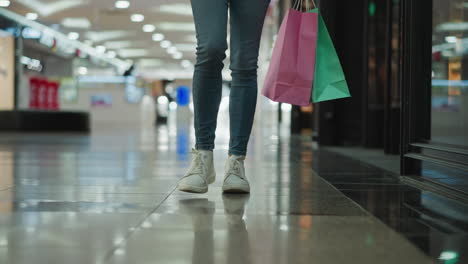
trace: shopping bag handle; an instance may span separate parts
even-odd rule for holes
[[[293,8],[297,10],[302,11],[303,7],[303,0],[295,0],[294,5],[293,3]],[[317,6],[314,0],[310,0],[311,1],[313,5],[313,8],[310,4],[309,6],[309,0],[308,0],[306,0],[306,12],[307,12],[317,7]]]

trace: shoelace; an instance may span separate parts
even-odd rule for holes
[[[234,159],[232,160],[230,160],[229,166],[227,174],[228,176],[232,174],[233,174],[243,179],[244,179],[242,174],[241,173],[241,168],[240,170],[241,162],[241,161]]]
[[[195,157],[193,160],[192,165],[187,175],[186,176],[192,175],[195,174],[203,174],[203,169],[204,165],[203,161],[201,157],[201,154],[195,151],[194,151],[189,152],[193,155],[195,155]]]

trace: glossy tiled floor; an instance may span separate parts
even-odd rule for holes
[[[314,157],[312,166],[319,175],[351,199],[387,225],[405,237],[432,259],[438,263],[452,264],[457,263],[468,263],[468,205],[457,201],[445,198],[434,193],[418,189],[401,183],[393,172],[385,171],[369,165],[373,160],[363,162],[361,158],[351,158],[336,153],[322,150],[312,151]],[[337,169],[335,164],[342,164],[347,170]]]
[[[380,263],[434,263],[427,253],[393,228],[364,210],[365,205],[352,201],[335,187],[316,174],[312,166],[325,175],[332,175],[335,182],[358,175],[373,179],[377,172],[369,170],[349,172],[345,161],[337,163],[330,159],[320,167],[315,156],[328,159],[334,155],[310,150],[308,141],[287,135],[263,122],[254,128],[246,164],[246,171],[252,185],[252,193],[248,195],[221,195],[222,172],[226,155],[227,139],[221,123],[215,154],[215,160],[218,179],[207,194],[198,195],[178,192],[174,187],[189,165],[188,152],[194,137],[189,127],[173,123],[153,131],[140,131],[136,128],[96,127],[91,135],[63,134],[2,134],[0,138],[0,263],[68,263],[233,263],[321,263]]]

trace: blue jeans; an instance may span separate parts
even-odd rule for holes
[[[246,155],[248,142],[252,128],[256,105],[258,88],[257,83],[258,53],[262,30],[266,13],[270,0],[191,0],[192,9],[196,28],[197,46],[196,53],[197,57],[193,77],[193,89],[194,121],[196,142],[195,149],[214,150],[214,144],[218,113],[222,91],[222,77],[223,61],[226,57],[227,43],[227,31],[228,9],[230,17],[230,67],[232,79],[229,101],[230,137],[228,154],[241,155]]]

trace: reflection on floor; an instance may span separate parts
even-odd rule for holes
[[[324,149],[338,153],[350,158],[355,159],[379,168],[392,172],[397,176],[400,172],[400,159],[399,155],[389,155],[383,153],[382,149],[372,149],[360,147],[327,147]],[[444,166],[441,166],[431,162],[422,162],[422,167],[421,176],[425,178],[448,186],[454,189],[458,192],[463,192],[468,195],[468,177],[466,177],[466,172],[461,170]]]
[[[188,153],[193,137],[188,127],[175,129],[161,125],[156,131],[144,131],[107,127],[96,128],[91,136],[72,134],[2,134],[0,140],[0,263],[201,263],[205,264],[214,263],[360,263],[430,263],[439,258],[466,261],[465,224],[457,215],[451,215],[453,222],[447,226],[436,226],[446,216],[429,213],[434,198],[418,191],[401,185],[391,176],[362,164],[347,160],[325,151],[313,150],[310,143],[298,137],[283,136],[279,130],[266,129],[253,133],[246,162],[246,171],[252,185],[252,193],[248,195],[222,195],[221,186],[227,139],[220,131],[215,157],[217,181],[206,194],[188,194],[175,191],[176,183],[189,166]]]
[[[393,155],[385,154],[381,148],[375,148],[353,147],[325,147],[324,149],[341,154],[347,157],[362,161],[378,168],[392,172],[395,174],[400,174],[400,155]]]
[[[312,166],[317,173],[328,182],[367,211],[378,218],[390,227],[404,236],[427,255],[441,263],[468,263],[468,205],[442,197],[430,192],[417,189],[399,182],[397,174],[369,165],[369,161],[361,161],[349,158],[334,151],[322,151],[314,151],[314,161]],[[336,164],[341,164],[344,169],[336,168]]]

